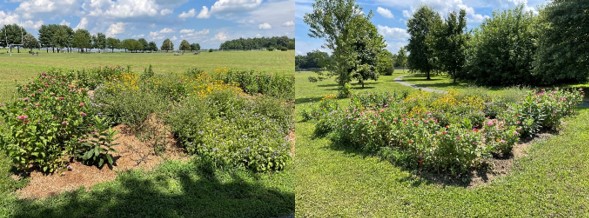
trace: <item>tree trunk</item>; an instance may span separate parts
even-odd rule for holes
[[[426,74],[427,76],[427,80],[431,80],[430,73],[430,71],[427,71]]]
[[[48,48],[50,47],[46,47],[46,50],[48,54]]]
[[[363,90],[365,88],[365,84],[363,80],[360,82],[361,84]]]
[[[453,83],[456,84],[457,80],[456,72],[455,72],[451,75],[453,75]]]
[[[20,53],[20,46],[17,46],[17,53]]]
[[[53,53],[55,53],[55,47],[52,47]]]

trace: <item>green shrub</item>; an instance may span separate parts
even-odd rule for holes
[[[214,78],[222,81],[227,84],[237,83],[243,90],[245,92],[249,94],[261,94],[279,98],[290,99],[294,99],[294,77],[292,76],[274,74],[274,75],[251,71],[236,71],[232,70],[225,73],[220,73],[214,74]]]
[[[214,92],[205,98],[190,97],[184,100],[170,112],[166,120],[181,144],[188,152],[211,160],[220,165],[237,166],[242,166],[255,171],[283,170],[288,158],[289,145],[286,139],[287,131],[292,127],[292,110],[279,101],[267,98],[261,98],[247,99],[228,91]]]
[[[107,131],[106,127],[97,125],[97,113],[90,105],[90,100],[87,94],[87,88],[78,86],[80,80],[75,80],[76,76],[74,73],[63,73],[55,71],[43,73],[37,78],[25,85],[18,87],[18,100],[7,103],[0,109],[0,113],[9,129],[0,137],[2,148],[12,160],[18,170],[38,169],[50,174],[64,164],[64,158],[88,151],[88,146],[81,146],[80,142],[92,137],[92,132],[102,133]],[[97,150],[96,155],[100,156],[108,153]],[[89,140],[88,145],[97,145],[95,141]],[[92,165],[94,161],[88,161]]]

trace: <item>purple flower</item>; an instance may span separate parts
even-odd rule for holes
[[[494,124],[495,123],[491,120],[490,119],[487,123],[488,126],[493,126]]]

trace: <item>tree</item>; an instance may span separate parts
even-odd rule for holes
[[[325,70],[326,65],[327,67],[330,61],[330,57],[328,53],[317,50],[316,50],[309,52],[305,55],[297,55],[295,58],[295,68],[298,69],[321,70]]]
[[[39,30],[39,40],[42,46],[46,48],[47,48],[47,54],[48,52],[48,48],[51,47],[54,54],[55,50],[55,45],[53,44],[53,40],[55,33],[59,27],[60,26],[55,24],[51,24],[49,25],[42,25],[40,29]]]
[[[190,43],[186,40],[182,40],[180,45],[179,50],[182,50],[183,52],[183,53],[188,50],[192,50],[191,49]]]
[[[191,50],[193,51],[197,51],[201,50],[200,44],[198,43],[194,43],[189,46],[191,46]]]
[[[349,90],[346,86],[351,80],[350,70],[356,61],[354,53],[350,45],[348,37],[351,26],[349,23],[357,17],[364,17],[361,8],[355,2],[355,0],[317,0],[313,5],[313,12],[304,15],[304,22],[310,26],[309,32],[309,36],[315,38],[321,38],[325,39],[325,43],[324,47],[332,50],[332,54],[333,64],[328,65],[328,70],[337,75],[337,80],[340,87],[339,96],[349,96]]]
[[[165,39],[163,43],[162,42],[161,50],[165,50],[167,52],[171,50],[174,50],[174,46],[170,39]]]
[[[397,67],[406,68],[407,66],[407,60],[406,49],[403,47],[401,47],[398,52],[396,56],[395,55],[395,59],[394,66]]]
[[[454,12],[450,13],[444,23],[441,24],[433,33],[434,38],[433,41],[434,55],[438,63],[438,70],[447,72],[453,79],[455,83],[459,76],[459,73],[462,72],[465,64],[465,51],[468,36],[465,34],[466,22],[466,13],[463,8],[458,15]]]
[[[343,37],[348,39],[348,44],[351,48],[352,53],[348,54],[353,58],[353,64],[349,65],[348,73],[361,84],[363,89],[365,86],[365,81],[369,79],[377,80],[379,75],[378,66],[378,58],[381,57],[386,58],[379,54],[385,52],[384,48],[386,47],[383,37],[378,32],[375,26],[370,22],[369,17],[359,16],[352,19],[352,21],[348,24],[350,26],[348,34]]]
[[[6,25],[0,29],[0,46],[5,47],[10,46],[14,44],[18,44],[22,45],[24,42],[24,36],[27,35],[26,29],[25,31],[23,27],[22,27],[16,24],[12,24],[10,25]],[[20,53],[20,46],[17,46],[17,52]],[[12,47],[8,48],[12,51]]]
[[[122,41],[122,47],[129,51],[131,51],[131,53],[137,52],[144,49],[143,45],[137,40],[133,39],[126,39]]]
[[[79,29],[75,31],[73,38],[73,46],[79,48],[81,53],[85,52],[84,49],[91,48],[92,48],[92,40],[93,38],[87,30],[83,29]]]
[[[155,42],[151,41],[153,42],[149,42],[148,46],[148,50],[151,51],[158,51],[158,48]]]
[[[377,59],[377,63],[376,67],[379,74],[388,75],[392,75],[394,71],[393,56],[393,55],[390,51],[386,50],[382,50],[382,51],[378,53]]]
[[[26,34],[24,37],[24,43],[23,47],[25,48],[29,48],[31,52],[33,49],[34,48],[40,48],[39,42],[38,41],[34,36],[30,34]]]
[[[51,44],[57,48],[58,52],[59,53],[62,48],[71,48],[74,31],[68,26],[64,25],[58,25],[54,31],[51,38]]]
[[[537,49],[538,31],[537,19],[532,12],[524,12],[523,5],[514,9],[495,13],[480,26],[469,41],[466,53],[466,72],[463,78],[481,85],[502,86],[506,86],[535,83],[532,73],[532,67],[533,59]]]
[[[539,37],[539,45],[533,66],[533,73],[539,84],[546,85],[568,82],[583,83],[587,81],[589,74],[589,42],[589,15],[589,5],[586,1],[570,0],[553,0],[540,14],[543,22],[545,22],[541,29],[543,30]]]
[[[141,45],[141,49],[138,50],[146,51],[149,50],[149,44],[146,39],[142,38],[138,39],[137,42]]]
[[[112,50],[110,51],[114,53],[114,49],[116,48],[120,48],[120,44],[121,44],[120,40],[115,38],[110,37],[106,39],[106,46]]]
[[[411,36],[407,48],[410,53],[408,57],[408,66],[413,71],[418,71],[426,74],[427,80],[431,79],[430,73],[436,68],[436,62],[432,46],[428,43],[428,39],[432,37],[432,30],[442,23],[440,16],[430,8],[422,5],[408,21],[408,32]]]
[[[93,45],[92,47],[95,48],[102,50],[106,48],[107,47],[106,36],[102,33],[97,33],[96,35],[92,37]]]

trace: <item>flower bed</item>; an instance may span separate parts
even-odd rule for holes
[[[573,114],[576,106],[582,99],[582,90],[562,90],[556,89],[549,91],[541,90],[537,92],[531,92],[521,101],[511,102],[500,99],[494,99],[487,96],[459,94],[453,91],[443,95],[435,95],[423,92],[402,93],[366,94],[353,97],[350,102],[350,107],[340,108],[337,102],[329,98],[322,100],[319,107],[310,112],[303,112],[306,119],[317,119],[316,132],[320,136],[329,133],[331,138],[337,143],[378,154],[402,166],[458,176],[463,175],[480,166],[490,157],[510,155],[513,146],[522,139],[532,137],[540,131],[553,131],[557,130],[562,118]]]

